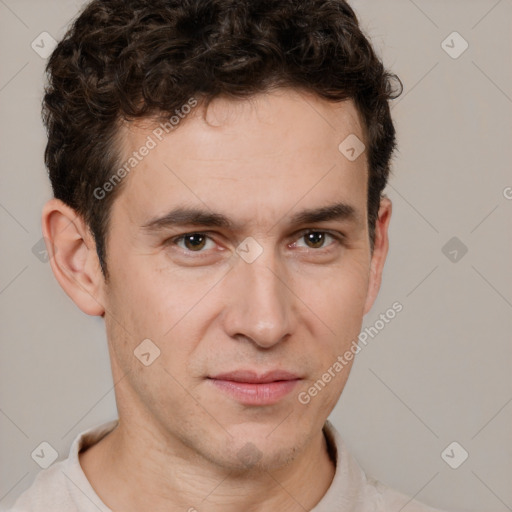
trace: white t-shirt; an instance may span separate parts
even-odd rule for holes
[[[9,512],[113,512],[100,499],[86,477],[79,463],[78,453],[96,443],[117,426],[117,419],[83,432],[76,437],[72,444],[68,458],[54,464],[37,475],[32,485],[18,499]],[[396,491],[365,475],[355,459],[351,456],[339,434],[331,423],[327,420],[324,430],[329,449],[336,461],[336,471],[331,485],[321,500],[311,512],[443,512],[424,505],[400,492]]]

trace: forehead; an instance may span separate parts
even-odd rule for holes
[[[365,141],[363,125],[352,101],[334,103],[321,99],[314,95],[287,89],[283,89],[243,99],[215,98],[206,110],[200,104],[186,115],[173,119],[173,129],[166,133],[163,129],[164,124],[147,120],[125,126],[122,131],[122,151],[124,161],[147,145],[151,147],[125,179],[124,187],[117,201],[129,211],[130,218],[139,223],[172,208],[177,201],[204,206],[218,211],[220,207],[236,209],[240,216],[254,220],[280,208],[292,208],[294,203],[301,202],[303,207],[319,207],[326,202],[364,203],[366,196],[367,164],[365,152],[352,162],[340,149],[340,145],[350,136]]]

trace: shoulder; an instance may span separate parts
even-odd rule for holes
[[[446,512],[437,508],[433,508],[401,492],[389,487],[381,482],[369,477],[367,478],[367,484],[374,491],[376,498],[380,505],[379,512],[382,511],[400,510],[402,512]]]
[[[44,510],[60,510],[54,505],[58,504],[71,512],[77,510],[70,501],[66,477],[69,463],[69,459],[65,459],[38,473],[32,484],[17,500],[13,508],[9,509],[9,512],[38,512]]]
[[[98,442],[117,425],[117,419],[81,432],[72,443],[68,457],[39,472],[30,487],[20,495],[12,508],[8,509],[8,512],[59,512],[111,512],[101,501],[91,486],[81,468],[78,455],[81,450],[89,447]]]
[[[330,488],[314,512],[322,512],[335,509],[348,510],[352,512],[445,512],[422,503],[411,497],[386,485],[365,473],[357,461],[352,455],[338,432],[328,420],[323,428],[330,449],[336,462],[336,473]]]

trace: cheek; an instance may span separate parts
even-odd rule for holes
[[[322,318],[329,319],[334,326],[347,326],[362,320],[369,280],[369,271],[364,258],[345,258],[339,266],[322,269],[314,275],[308,276],[297,281],[300,285],[300,294],[308,300],[304,301]]]
[[[349,374],[353,361],[343,361],[343,370],[337,371],[333,366],[339,357],[346,353],[352,345],[357,346],[358,336],[361,330],[368,284],[369,272],[361,253],[361,259],[356,258],[352,261],[345,260],[345,264],[334,268],[326,269],[325,275],[317,275],[314,283],[309,279],[304,279],[300,293],[305,298],[304,302],[313,313],[304,312],[310,320],[309,331],[315,342],[309,349],[311,353],[311,359],[315,361],[314,378],[318,379],[331,368],[336,376],[323,394],[323,399],[318,402],[323,402],[327,408],[336,402]]]
[[[317,329],[310,329],[316,342],[310,348],[310,360],[315,361],[314,368],[310,378],[302,386],[299,398],[308,402],[309,406],[320,411],[319,415],[329,414],[336,404],[344,388],[354,362],[354,353],[357,349],[358,336],[361,330],[369,274],[365,263],[341,266],[335,271],[330,270],[329,275],[321,280],[317,280],[317,286],[303,286],[303,293],[308,293],[306,303],[313,310],[315,318],[312,317]]]
[[[137,325],[139,329],[148,329],[147,335],[161,336],[172,327],[176,320],[185,314],[186,306],[189,301],[184,290],[179,282],[168,272],[160,271],[151,260],[151,256],[132,254],[125,258],[119,258],[119,263],[111,273],[111,283],[109,293],[109,304],[112,308],[113,313],[122,316],[125,322],[132,325]]]
[[[187,361],[201,337],[201,329],[205,322],[204,316],[208,314],[208,296],[202,297],[215,283],[214,279],[210,285],[207,277],[198,279],[177,270],[173,271],[166,268],[159,268],[156,262],[151,261],[151,256],[135,256],[126,259],[111,272],[111,281],[107,294],[107,307],[110,319],[111,338],[115,343],[116,355],[126,369],[140,364],[132,357],[134,349],[145,339],[150,339],[160,351],[158,362],[166,368],[174,368],[173,372],[185,371]]]

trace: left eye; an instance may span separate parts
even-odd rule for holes
[[[299,240],[303,239],[305,242],[308,248],[316,249],[320,249],[325,247],[325,242],[329,239],[336,240],[334,236],[326,232],[322,231],[309,231],[300,235]],[[293,246],[297,246],[298,242],[294,242]]]
[[[208,241],[214,245],[213,241],[210,237],[203,233],[191,233],[180,236],[173,241],[179,246],[183,248],[192,252],[201,252],[207,245]],[[183,241],[184,247],[179,244]]]

